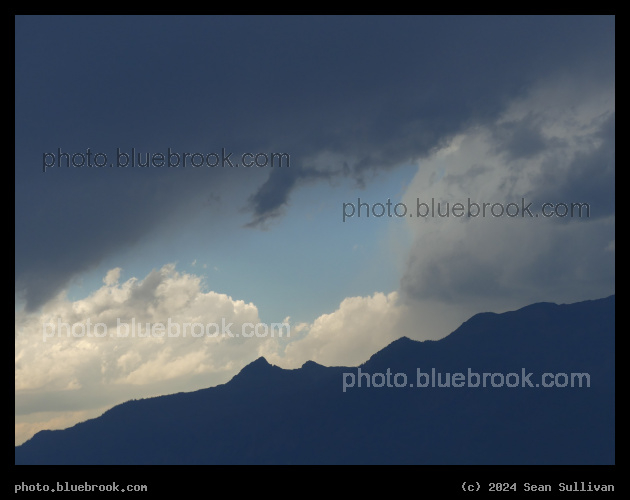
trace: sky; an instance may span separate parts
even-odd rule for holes
[[[512,310],[536,302],[567,303],[609,296],[615,290],[615,16],[191,16],[18,16],[15,20],[15,437],[17,445],[42,429],[65,428],[127,400],[202,388],[223,383],[260,355],[282,368],[298,368],[309,359],[330,366],[356,366],[400,336],[429,341],[444,337],[477,312]],[[133,322],[145,324],[233,324],[231,331],[241,333],[243,324],[289,324],[289,337],[209,335],[122,337],[120,331]],[[89,325],[106,327],[107,335],[73,335],[58,325]],[[148,167],[119,166],[133,150],[138,161],[154,158]],[[179,155],[181,165],[169,167],[165,159],[169,152]],[[439,203],[444,216],[419,216]],[[461,216],[480,205],[486,216]],[[585,204],[581,214],[570,214],[572,204]]]

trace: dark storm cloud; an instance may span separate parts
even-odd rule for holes
[[[298,169],[282,170],[277,169],[271,172],[265,183],[253,194],[249,198],[249,203],[247,210],[251,211],[254,215],[252,221],[246,227],[258,227],[264,224],[268,219],[281,215],[281,210],[288,202],[290,193],[298,181],[311,180],[319,180],[328,179],[335,174],[329,172],[321,171],[311,168],[303,167]]]
[[[294,190],[305,182],[345,175],[361,180],[373,169],[386,169],[423,156],[468,125],[491,121],[510,100],[547,72],[593,60],[601,71],[613,66],[614,17],[79,17],[18,17],[16,21],[15,140],[16,172],[16,291],[24,295],[29,310],[39,307],[79,272],[85,271],[116,250],[128,247],[163,225],[176,223],[191,209],[201,210],[208,199],[231,200],[230,193],[244,194],[250,200],[251,226],[260,226],[282,213]],[[145,152],[183,151],[209,153],[225,148],[236,155],[246,152],[291,153],[291,169],[274,171],[254,168],[245,173],[227,168],[167,171],[61,169],[42,173],[43,152],[81,152],[89,148],[112,155],[116,148]],[[535,129],[513,134],[512,152],[530,148],[536,141]],[[315,162],[322,153],[334,154],[340,161],[322,165]]]
[[[546,163],[541,174],[536,180],[536,188],[532,193],[532,198],[536,200],[560,200],[568,202],[585,202],[590,204],[592,218],[606,217],[614,214],[615,202],[615,112],[605,117],[596,132],[583,138],[584,143],[593,144],[597,142],[597,146],[577,155],[566,171],[559,171],[555,168],[553,156]]]
[[[542,126],[541,122],[536,120],[532,113],[520,120],[502,124],[496,128],[494,140],[497,144],[497,151],[506,153],[508,160],[530,158],[545,150],[554,144],[561,143],[559,139],[545,137],[541,130]]]

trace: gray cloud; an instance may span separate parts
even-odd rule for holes
[[[251,215],[250,227],[263,227],[280,214],[302,183],[348,176],[364,182],[375,169],[390,169],[411,160],[425,158],[454,135],[473,125],[492,123],[511,100],[524,94],[529,86],[552,71],[586,66],[600,74],[611,74],[614,60],[614,17],[131,17],[32,17],[16,18],[16,292],[24,297],[29,311],[42,305],[79,273],[92,268],[113,252],[128,247],[168,225],[177,224],[192,210],[201,210],[209,197],[224,204],[239,199]],[[235,152],[290,152],[290,170],[253,169],[244,175],[228,169],[95,171],[76,169],[41,173],[41,154],[59,149],[69,152],[131,150],[146,152],[184,151],[215,152],[222,147]],[[535,128],[512,132],[510,151],[530,150],[537,143]],[[335,163],[317,163],[327,153],[338,159]]]
[[[615,115],[614,110],[605,117],[600,117],[595,133],[585,135],[580,141],[585,147],[584,151],[579,152],[565,170],[557,169],[557,160],[553,155],[546,162],[536,181],[535,199],[540,200],[556,199],[571,202],[587,202],[591,207],[591,217],[595,218],[609,216],[614,213],[615,157]]]
[[[508,160],[530,158],[555,145],[562,146],[562,141],[556,138],[549,138],[545,136],[541,129],[543,124],[531,114],[522,119],[502,124],[496,128],[494,132],[497,145],[497,151],[506,154]]]
[[[417,301],[436,300],[454,304],[475,303],[484,308],[512,307],[542,300],[566,302],[606,296],[614,292],[614,227],[615,141],[614,82],[610,74],[607,82],[581,81],[577,88],[563,88],[564,77],[551,77],[528,95],[514,102],[496,122],[467,130],[448,147],[426,160],[405,196],[408,201],[418,192],[428,201],[433,197],[441,202],[465,202],[469,198],[478,203],[530,203],[533,215],[539,214],[543,203],[562,204],[589,203],[591,217],[551,217],[525,217],[447,218],[419,221],[411,227],[416,237],[399,286],[406,298]]]

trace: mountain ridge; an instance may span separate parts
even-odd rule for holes
[[[546,463],[614,463],[614,300],[615,296],[569,304],[536,303],[514,311],[476,314],[447,336],[437,341],[417,341],[404,337],[395,340],[357,367],[327,367],[309,360],[297,369],[285,370],[260,357],[248,364],[227,383],[192,392],[128,401],[109,410],[100,416],[61,431],[41,431],[15,449],[17,463]],[[464,368],[504,373],[525,369],[534,372],[579,372],[587,368],[594,386],[583,392],[579,389],[479,388],[407,388],[347,387],[342,393],[342,383],[363,371],[369,373],[405,373],[410,384],[419,369],[428,374],[432,367],[447,373],[464,372]],[[188,431],[180,425],[179,416],[193,427]],[[268,426],[277,421],[278,430],[270,435]],[[392,429],[379,427],[378,422],[391,422]],[[162,446],[150,438],[158,434],[163,440]],[[109,444],[99,439],[99,433],[109,436]],[[514,431],[519,425],[527,440]],[[507,437],[513,441],[511,450],[504,442]],[[523,416],[523,406],[535,416]],[[213,424],[204,432],[203,423]],[[582,445],[574,444],[581,434]],[[457,440],[468,450],[462,452]]]

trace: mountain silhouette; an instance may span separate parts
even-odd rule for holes
[[[309,360],[300,369],[286,370],[270,364],[263,358],[256,359],[225,384],[201,390],[126,402],[110,409],[101,416],[64,430],[42,431],[15,449],[15,464],[404,464],[615,464],[615,380],[615,296],[565,305],[537,303],[509,313],[478,313],[442,340],[418,342],[402,336],[358,367],[326,367]],[[486,386],[442,387],[417,387],[418,370],[428,376],[419,380],[425,384],[433,369],[441,374],[444,383],[446,373],[479,373],[518,374],[518,385],[514,387],[515,376],[507,377],[502,387],[492,387],[489,377]],[[571,387],[571,373],[589,373],[591,387]],[[541,376],[545,373],[557,374],[558,383],[567,387],[542,387]],[[531,374],[532,388],[522,380],[524,371]],[[391,376],[388,384],[384,377],[389,369]],[[359,369],[363,375],[358,388]]]

